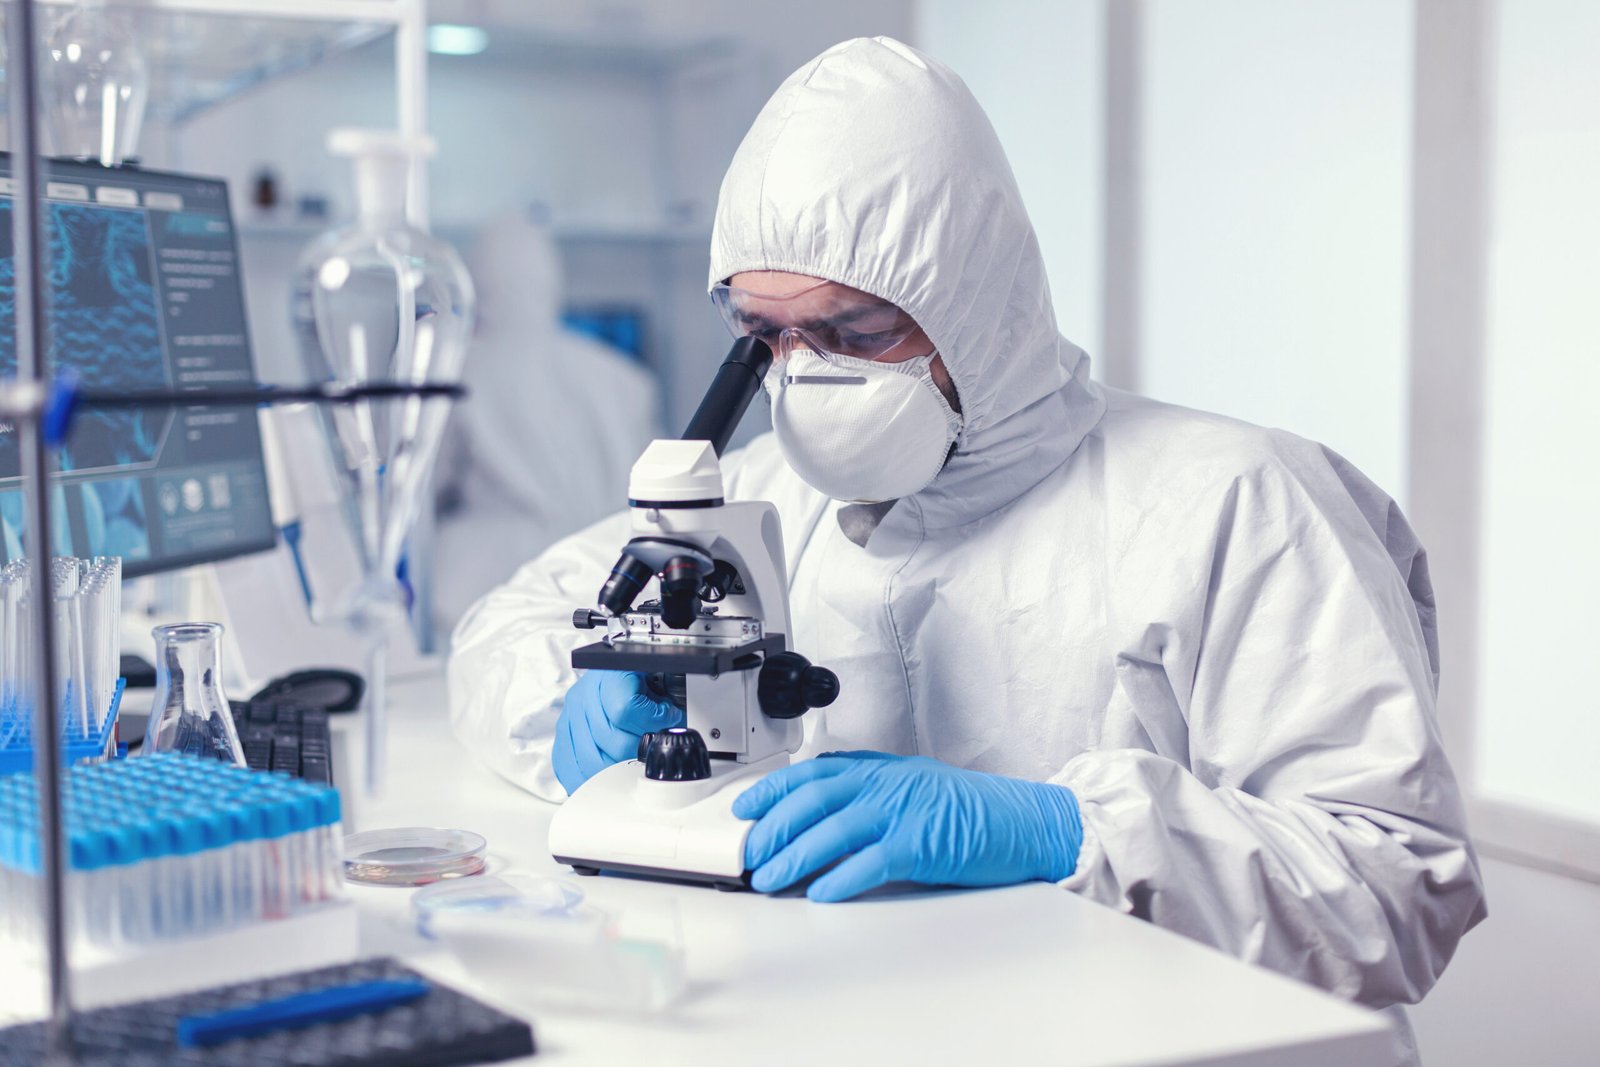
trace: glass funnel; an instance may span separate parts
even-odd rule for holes
[[[243,766],[245,761],[228,702],[221,687],[220,648],[223,626],[215,623],[184,623],[156,627],[152,632],[156,642],[156,687],[142,752],[147,755],[172,752],[223,760]]]
[[[457,385],[473,324],[474,296],[470,277],[453,248],[406,222],[406,186],[412,159],[431,150],[431,144],[380,131],[336,130],[328,138],[331,152],[352,158],[357,186],[358,219],[317,238],[301,256],[292,286],[291,311],[297,343],[309,381],[350,387],[376,383]],[[366,717],[368,791],[379,789],[383,759],[384,643],[389,625],[401,616],[402,590],[397,577],[408,532],[417,516],[451,403],[447,397],[396,396],[320,406],[321,425],[342,482],[349,526],[359,549],[363,573],[356,589],[322,618],[343,622],[367,637],[369,653]]]
[[[96,161],[106,166],[116,166],[135,155],[151,82],[146,61],[125,18],[108,10],[104,0],[83,0],[61,17],[48,34],[41,69],[42,88],[53,154]]]

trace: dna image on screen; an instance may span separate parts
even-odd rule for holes
[[[48,330],[49,352],[55,370],[73,370],[81,379],[109,389],[153,389],[167,384],[149,235],[145,213],[89,205],[49,203],[47,209]],[[161,434],[171,419],[170,411],[83,411],[76,416],[71,434],[59,454],[59,469],[66,472],[151,463],[157,456]],[[16,374],[15,303],[15,260],[11,234],[11,199],[0,200],[0,375]],[[0,434],[0,478],[17,476],[20,462],[15,434]]]

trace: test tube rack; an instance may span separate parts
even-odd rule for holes
[[[117,729],[119,710],[126,684],[124,679],[118,678],[111,703],[104,717],[94,730],[88,731],[70,715],[64,713],[60,741],[62,762],[73,764],[95,762],[117,757],[119,738]],[[0,709],[0,776],[31,772],[34,768],[34,751],[32,742],[33,712],[31,707],[19,705]],[[65,707],[71,707],[69,694]]]
[[[66,944],[78,1005],[89,1007],[175,993],[354,959],[357,948],[355,913],[343,892],[338,791],[213,760],[171,753],[64,768],[61,773],[66,856]],[[0,988],[14,992],[2,1011],[18,1019],[45,1011],[38,929],[42,849],[38,834],[36,787],[29,773],[0,778]]]

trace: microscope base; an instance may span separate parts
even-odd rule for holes
[[[553,858],[583,874],[602,871],[713,885],[720,889],[748,889],[748,874],[743,863],[745,840],[753,823],[731,815],[732,801],[759,777],[789,764],[786,752],[752,765],[720,760],[712,761],[712,778],[694,782],[657,782],[644,778],[644,765],[636,760],[612,766],[594,776],[565,801],[550,824],[549,845]]]
[[[570,866],[575,874],[582,876],[598,876],[603,872],[670,882],[709,886],[720,891],[732,892],[745,891],[751,889],[748,872],[736,880],[697,872],[615,863],[608,863],[603,867],[592,866],[571,858],[557,855],[553,857],[557,862]]]

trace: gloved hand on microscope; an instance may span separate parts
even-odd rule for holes
[[[1074,872],[1082,837],[1077,801],[1065,787],[959,769],[933,759],[872,752],[829,753],[769,774],[734,801],[733,814],[754,821],[744,852],[755,890],[780,891],[838,862],[838,866],[813,882],[806,894],[820,903],[846,900],[892,881],[939,885],[990,886],[1037,880],[1060,881]],[[569,793],[606,766],[634,758],[642,735],[684,724],[683,710],[652,693],[641,674],[590,669],[566,692],[552,756],[558,780]]]
[[[766,893],[783,889],[838,863],[806,889],[809,900],[840,902],[894,881],[933,885],[996,886],[1036,880],[1062,881],[1074,873],[1083,835],[1076,797],[1065,787],[957,768],[934,759],[864,751],[824,754],[767,775],[734,800],[733,814],[757,821],[745,845],[753,888]]]
[[[552,751],[553,768],[560,784],[570,794],[596,773],[614,764],[635,758],[639,742],[646,733],[685,725],[685,710],[650,691],[644,675],[630,672],[591,670],[582,674],[566,693]]]

